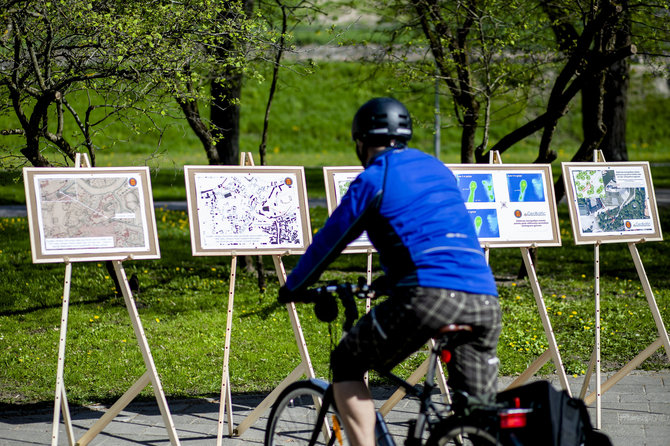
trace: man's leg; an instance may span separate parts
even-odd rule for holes
[[[368,388],[363,381],[342,381],[333,384],[335,401],[340,415],[344,424],[346,433],[353,446],[375,446],[375,421],[376,423],[374,403]]]

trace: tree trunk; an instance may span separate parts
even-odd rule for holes
[[[241,93],[242,76],[238,73],[234,73],[222,81],[213,81],[211,86],[212,102],[210,115],[213,128],[213,135],[215,139],[215,150],[218,155],[218,160],[219,164],[228,165],[235,165],[239,163],[239,136],[240,108],[238,103]]]
[[[215,142],[215,150],[218,155],[218,164],[227,165],[235,165],[239,163],[239,134],[240,112],[239,102],[241,94],[243,76],[241,70],[231,66],[227,72],[219,73],[218,79],[212,80],[211,89],[212,103],[210,113],[213,137]],[[234,36],[225,40],[222,46],[217,50],[224,59],[228,53],[242,52],[240,45]],[[243,11],[249,17],[253,11],[253,0],[243,0]],[[225,9],[219,13],[221,21],[231,20],[230,15],[238,12]]]
[[[628,161],[626,138],[626,129],[628,94],[630,75],[630,59],[623,59],[613,64],[606,73],[603,117],[603,121],[607,129],[601,147],[604,156],[607,161]],[[623,17],[614,34],[614,48],[630,46],[631,42],[630,30],[631,24],[630,11],[626,1],[624,1]]]

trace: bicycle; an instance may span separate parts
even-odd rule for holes
[[[379,373],[402,387],[408,395],[419,399],[419,410],[416,419],[410,420],[405,446],[439,446],[451,444],[464,445],[522,445],[516,435],[527,425],[527,416],[533,409],[519,407],[519,401],[489,405],[474,402],[463,393],[454,392],[454,403],[450,399],[442,409],[430,398],[435,388],[435,372],[439,358],[448,363],[454,347],[467,341],[468,334],[472,332],[472,326],[451,324],[442,328],[430,353],[430,364],[423,386],[414,386],[390,372]],[[296,382],[284,389],[273,406],[267,424],[265,439],[265,446],[297,445],[347,445],[346,436],[335,405],[332,384],[320,379],[310,379]],[[375,297],[375,290],[360,281],[357,285],[346,283],[340,284],[334,283],[309,290],[303,301],[316,303],[315,310],[320,319],[330,322],[337,316],[337,297],[345,308],[344,332],[348,331],[359,316],[354,297],[363,298]],[[375,431],[378,446],[396,446],[382,415],[377,411]]]

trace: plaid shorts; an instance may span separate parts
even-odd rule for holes
[[[497,390],[498,360],[496,354],[497,344],[501,329],[501,315],[498,299],[494,296],[468,293],[438,288],[415,287],[397,289],[394,295],[374,307],[369,313],[362,317],[354,327],[341,341],[330,356],[334,382],[362,380],[366,370],[388,371],[419,349],[446,324],[468,324],[473,326],[472,342],[457,346],[452,353],[452,359],[447,366],[450,387],[465,391],[472,395],[493,395]]]

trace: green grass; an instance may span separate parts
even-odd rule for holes
[[[170,397],[216,396],[220,391],[229,285],[230,257],[191,257],[187,215],[183,212],[157,210],[157,221],[161,250],[161,260],[124,262],[126,273],[138,275],[142,286],[137,298],[141,320],[166,394]],[[65,266],[61,264],[31,264],[26,218],[0,218],[0,263],[4,284],[0,300],[0,403],[25,403],[53,400]],[[118,398],[145,370],[123,300],[116,292],[103,262],[73,264],[65,374],[65,381],[71,403],[109,402]],[[270,258],[263,258],[268,272],[267,293],[259,294],[254,274],[237,271],[231,342],[230,378],[232,392],[266,392],[276,385],[300,362],[286,309],[274,302],[278,286]],[[568,374],[581,375],[587,366],[594,340],[593,247],[573,245],[566,207],[559,206],[563,247],[539,249],[536,263],[541,287]],[[601,246],[602,340],[603,370],[617,370],[656,338],[656,330],[626,245]],[[515,279],[521,260],[519,249],[492,249],[491,264],[499,283],[504,326],[499,346],[502,375],[518,375],[548,346],[529,283]],[[339,325],[328,326],[316,320],[309,305],[298,305],[298,312],[316,374],[327,378],[331,340],[339,338]],[[641,244],[640,251],[664,321],[670,320],[670,283],[666,272],[668,243]],[[365,271],[365,255],[342,255],[324,275],[324,279],[355,279]],[[667,359],[660,349],[640,367],[654,371],[668,367]],[[426,356],[420,352],[397,368],[406,377]],[[318,208],[311,211],[312,227],[319,228],[327,215],[324,208]],[[670,224],[670,212],[665,208],[660,210],[664,229]],[[287,269],[294,267],[296,256],[283,258]],[[553,363],[545,365],[540,373],[554,373]],[[141,398],[153,398],[150,389],[144,390]]]
[[[187,215],[182,212],[158,210],[157,219],[161,251],[161,260],[125,262],[126,271],[140,276],[139,311],[164,389],[170,397],[217,395],[220,389],[230,265],[229,257],[192,257]],[[414,145],[432,153],[432,87],[428,85],[401,85],[389,71],[374,72],[372,67],[348,63],[319,63],[315,73],[307,76],[298,70],[284,70],[272,112],[268,145],[268,164],[306,166],[309,197],[323,197],[322,166],[357,164],[349,134],[350,118],[363,101],[375,95],[393,95],[406,102],[416,118]],[[4,276],[0,305],[0,403],[22,403],[53,400],[64,272],[63,264],[32,264],[26,218],[0,219],[0,270]],[[116,400],[145,370],[122,298],[116,295],[103,263],[74,264],[65,379],[70,400],[75,403]],[[234,392],[268,391],[298,364],[298,353],[285,309],[275,303],[277,284],[270,259],[265,258],[269,285],[265,296],[258,293],[254,276],[239,270],[236,281],[231,358],[231,387]],[[573,245],[566,207],[560,206],[563,247],[540,249],[537,261],[540,283],[568,374],[581,374],[586,367],[593,345],[593,247]],[[185,200],[183,164],[206,164],[205,153],[183,121],[171,122],[157,147],[158,134],[138,118],[138,133],[119,125],[109,125],[97,141],[104,148],[97,153],[98,166],[150,165],[154,200]],[[627,248],[619,244],[601,246],[603,342],[603,364],[606,371],[619,368],[655,339],[656,331]],[[505,321],[500,344],[501,374],[520,374],[547,346],[531,289],[526,282],[514,280],[522,259],[518,249],[493,249],[490,262],[498,280]],[[632,160],[651,160],[655,187],[670,187],[670,160],[667,98],[643,93],[648,85],[643,77],[634,75],[630,105],[629,154]],[[247,82],[243,94],[241,150],[257,152],[268,83]],[[667,277],[667,242],[641,244],[640,251],[664,320],[670,320],[670,284]],[[339,331],[316,321],[308,305],[298,309],[316,374],[327,377],[329,348]],[[559,158],[554,167],[556,177],[560,172],[560,161],[568,161],[580,143],[578,114],[572,111],[560,124],[554,141]],[[25,203],[21,174],[17,168],[0,172],[0,204]],[[366,270],[365,256],[350,255],[341,257],[323,277],[354,279]],[[444,162],[458,163],[458,133],[453,121],[445,115],[441,157]],[[524,163],[533,161],[538,140],[528,139],[503,154],[505,163]],[[641,366],[649,370],[668,367],[667,359],[660,349]],[[495,124],[494,134],[504,134],[524,119],[521,115]],[[324,208],[310,209],[313,228],[318,228],[327,216]],[[424,359],[421,352],[399,367],[405,376]],[[662,226],[667,235],[670,219],[668,209],[661,209]],[[284,259],[288,270],[295,264],[295,256]],[[551,373],[554,367],[549,363],[540,372]],[[11,138],[4,136],[0,144],[10,145]],[[445,99],[441,109],[452,110]],[[151,399],[151,392],[145,389],[143,396]]]
[[[413,113],[415,134],[411,144],[433,154],[433,85],[417,83],[405,86],[388,67],[342,62],[319,62],[310,75],[304,67],[295,66],[281,70],[279,86],[271,111],[267,150],[267,163],[271,165],[297,165],[307,167],[309,195],[321,196],[322,182],[320,171],[321,166],[357,164],[350,138],[351,118],[360,104],[372,96],[392,95],[405,102]],[[119,122],[107,125],[94,139],[101,149],[96,152],[96,165],[101,166],[122,166],[147,165],[151,167],[154,200],[185,200],[183,166],[208,164],[205,153],[197,139],[183,120],[170,120],[159,115],[153,117],[159,127],[164,129],[162,134],[146,119],[136,116],[131,119],[136,128],[131,129]],[[662,163],[669,163],[670,129],[666,124],[670,118],[667,99],[659,94],[651,94],[652,82],[647,77],[634,73],[632,77],[629,110],[628,146],[630,159]],[[258,151],[269,84],[268,78],[263,82],[248,79],[243,90],[240,149],[254,153],[255,161],[259,162]],[[560,122],[553,143],[559,157],[554,164],[556,174],[560,173],[560,162],[569,160],[581,142],[579,107],[575,106]],[[443,124],[440,157],[445,162],[458,164],[460,133],[451,112],[453,108],[449,100],[444,96],[441,102]],[[0,172],[0,204],[24,203],[23,185],[17,159],[6,158],[3,163],[5,170]],[[503,154],[504,163],[529,163],[535,158],[539,139],[535,136],[521,142]],[[529,109],[526,114],[509,116],[504,119],[494,116],[491,129],[491,142],[520,125],[538,110]],[[670,187],[670,167],[658,166],[652,169],[656,187]],[[15,154],[19,139],[14,136],[0,137],[0,149]],[[0,115],[0,128],[11,127],[11,119]],[[75,107],[83,108],[83,99],[71,98]],[[506,105],[504,99],[498,106]]]

